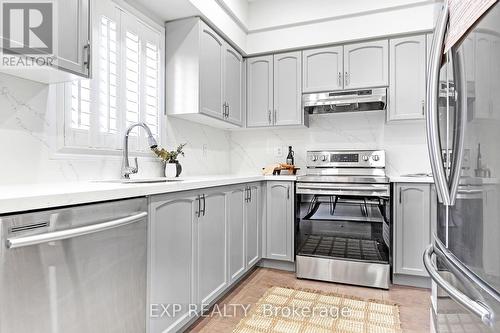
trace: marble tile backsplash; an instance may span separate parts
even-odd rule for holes
[[[392,123],[385,123],[385,112],[365,112],[361,113],[347,113],[320,115],[311,115],[310,120],[310,127],[298,129],[271,129],[239,131],[231,132],[231,169],[233,173],[257,172],[264,166],[272,163],[285,162],[288,146],[292,145],[295,152],[295,162],[304,172],[306,151],[312,149],[386,149],[387,168],[388,174],[397,175],[419,172],[430,172],[430,166],[428,160],[425,132],[425,125],[423,121],[404,121]],[[275,151],[280,146],[284,156],[276,156]]]
[[[386,124],[384,112],[363,113],[310,116],[310,128],[292,129],[269,129],[226,131],[175,118],[165,120],[166,136],[162,143],[170,148],[185,142],[189,144],[185,147],[186,156],[181,160],[185,176],[226,174],[256,174],[267,164],[285,161],[287,146],[293,146],[296,154],[296,164],[303,168],[305,164],[305,152],[309,149],[385,149],[387,153],[388,172],[397,175],[407,173],[429,171],[425,134],[425,124],[421,122],[401,122]],[[57,117],[55,87],[18,78],[0,73],[0,185],[79,181],[119,178],[121,156],[88,156],[55,154]],[[162,176],[162,165],[156,159],[139,157],[140,177]],[[279,157],[274,154],[277,147],[283,149],[283,156]]]
[[[58,182],[80,181],[119,178],[122,158],[118,155],[110,156],[87,156],[55,154],[57,117],[55,87],[3,74],[0,75],[0,185]],[[180,143],[187,143],[185,150],[185,157],[181,159],[183,167],[183,175],[197,175],[226,174],[230,172],[230,156],[229,143],[230,133],[221,130],[179,119],[165,119],[167,137],[162,143],[172,149]],[[162,176],[162,164],[152,156],[139,158],[139,177]]]

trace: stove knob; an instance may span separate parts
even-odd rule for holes
[[[323,162],[327,160],[327,156],[326,155],[322,155],[324,156],[321,156],[321,161],[323,161]]]
[[[372,158],[374,161],[378,161],[379,160],[379,156],[377,155],[373,155]]]
[[[367,160],[368,162],[369,158],[367,155],[363,155],[362,158],[362,160],[366,162]]]
[[[317,156],[316,155],[312,155],[311,158],[312,161],[317,161]]]

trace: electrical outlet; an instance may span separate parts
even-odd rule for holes
[[[283,157],[283,148],[280,146],[276,146],[278,147],[275,147],[274,153],[275,157]]]

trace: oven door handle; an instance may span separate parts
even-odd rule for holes
[[[62,230],[29,236],[10,238],[6,240],[6,244],[7,248],[12,249],[55,241],[67,239],[90,234],[123,226],[129,224],[137,222],[141,220],[149,214],[146,212],[142,212],[122,218],[104,222],[96,224],[83,226],[70,229]]]
[[[442,252],[435,248],[433,244],[430,244],[426,249],[423,256],[424,265],[432,280],[438,285],[454,300],[479,317],[483,323],[489,326],[492,326],[494,321],[494,314],[488,306],[482,302],[473,300],[445,280],[439,273],[432,260],[432,255]]]

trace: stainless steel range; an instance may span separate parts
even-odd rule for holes
[[[296,274],[298,278],[313,279],[388,289],[390,280],[390,241],[391,237],[390,216],[390,185],[385,173],[385,152],[380,150],[326,151],[307,151],[307,174],[298,178],[296,186],[296,217],[295,234]]]

